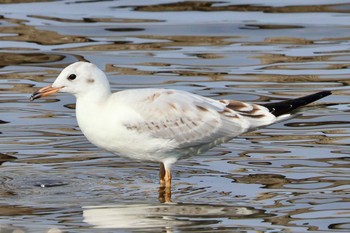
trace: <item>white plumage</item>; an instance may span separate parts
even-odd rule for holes
[[[195,155],[218,144],[229,140],[236,136],[263,126],[269,125],[290,114],[289,113],[276,116],[270,112],[272,110],[260,105],[251,104],[230,100],[215,100],[179,90],[159,89],[134,89],[111,93],[109,83],[104,73],[93,64],[85,62],[77,62],[70,65],[63,70],[52,85],[41,89],[32,95],[32,99],[38,98],[58,92],[67,92],[76,96],[76,115],[79,126],[88,140],[97,146],[116,154],[132,159],[153,161],[161,163],[161,179],[167,176],[171,180],[170,166],[182,156]],[[166,182],[166,186],[171,184]]]
[[[267,108],[235,101],[235,108],[228,108],[232,101],[226,100],[218,101],[180,90],[158,89],[134,89],[117,92],[112,94],[105,74],[93,64],[84,62],[77,62],[64,69],[53,84],[52,88],[60,88],[60,92],[68,92],[73,94],[77,97],[76,108],[76,114],[79,127],[90,142],[102,148],[122,156],[134,159],[145,160],[167,163],[173,163],[182,155],[188,155],[189,151],[193,153],[195,148],[199,150],[211,143],[215,144],[226,141],[251,129],[273,123],[277,119]],[[73,81],[66,78],[75,73],[76,77]]]

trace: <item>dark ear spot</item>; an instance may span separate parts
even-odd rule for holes
[[[93,79],[87,79],[87,83],[94,83],[95,80]]]

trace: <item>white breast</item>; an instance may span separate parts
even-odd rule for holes
[[[87,139],[93,144],[101,148],[124,157],[140,160],[163,161],[166,152],[173,149],[176,145],[175,141],[165,139],[155,138],[146,133],[140,133],[127,129],[123,123],[125,119],[137,119],[138,115],[131,108],[126,108],[114,101],[113,103],[107,102],[103,103],[87,102],[78,99],[77,101],[76,114],[78,123],[81,130]]]

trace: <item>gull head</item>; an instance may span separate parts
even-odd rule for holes
[[[103,94],[108,94],[110,91],[109,82],[103,71],[99,69],[96,65],[86,62],[77,62],[68,66],[64,69],[62,71],[56,79],[53,84],[40,89],[32,94],[30,100],[32,101],[38,98],[44,97],[58,92],[64,92],[72,94],[76,96],[77,98],[88,94],[93,94],[96,96]]]

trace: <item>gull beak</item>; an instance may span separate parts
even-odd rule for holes
[[[55,88],[50,85],[45,87],[44,87],[36,91],[31,95],[30,100],[31,101],[35,100],[36,99],[50,95],[55,93],[59,91],[62,87],[59,87]]]

